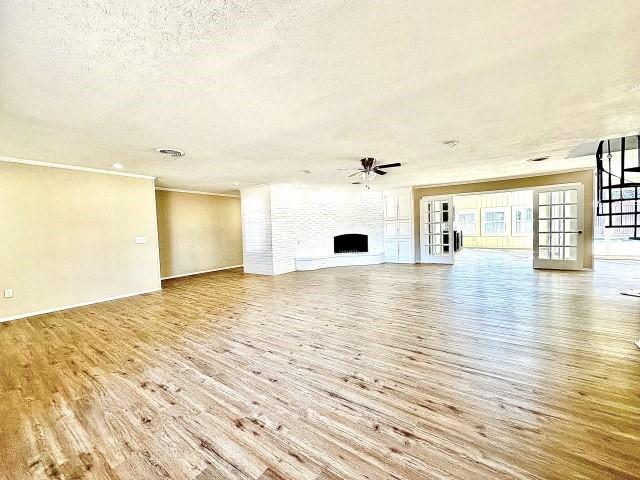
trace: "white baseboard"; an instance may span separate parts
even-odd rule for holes
[[[153,289],[125,294],[81,303],[56,307],[39,311],[37,311],[5,317],[0,317],[0,323],[25,318],[40,315],[76,308],[94,304],[106,302],[125,298],[158,291],[161,291],[161,287]]]
[[[165,280],[184,277],[189,276],[207,273],[218,271],[231,269],[236,268],[243,267],[243,263],[239,265],[236,265],[206,270],[188,273],[162,277],[161,276],[161,280]]]

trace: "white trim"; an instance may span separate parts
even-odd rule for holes
[[[481,207],[481,236],[486,237],[506,237],[510,236],[511,232],[511,207],[506,206],[504,207]],[[486,220],[485,218],[487,213],[500,213],[500,212],[504,213],[504,218],[505,232],[491,232],[487,233],[485,228]],[[498,222],[491,222],[494,223],[500,223]]]
[[[158,288],[162,289],[161,284],[162,279],[161,276],[161,269],[160,246],[159,233],[158,218],[157,201],[155,191],[156,180],[154,177],[153,184],[154,190],[152,194],[154,206],[155,222],[154,221],[156,245],[155,251],[156,249],[158,280]]]
[[[512,212],[511,227],[511,237],[533,237],[533,206],[521,205],[512,205],[511,208]],[[520,209],[530,209],[532,213],[532,217],[531,224],[532,228],[531,232],[527,233],[516,233],[516,226],[517,222],[515,216],[516,218],[516,211]]]
[[[640,261],[640,257],[636,255],[619,255],[611,254],[613,255],[599,254],[594,254],[592,258],[601,260],[624,261],[632,261],[636,262]]]
[[[454,223],[461,225],[470,224],[470,222],[462,222],[458,221],[458,215],[467,214],[474,214],[474,219],[475,233],[471,234],[464,232],[464,227],[461,227],[461,231],[465,237],[474,237],[481,236],[480,231],[480,215],[478,215],[478,211],[481,208],[465,208],[463,209],[456,209],[455,214]]]
[[[218,271],[231,269],[236,268],[243,267],[243,263],[239,265],[237,265],[212,269],[194,272],[188,273],[169,276],[161,277],[161,280],[165,280],[184,277],[189,276],[196,275],[213,272]]]
[[[115,171],[72,165],[48,162],[36,160],[20,159],[12,157],[0,156],[0,161],[5,162],[22,164],[45,167],[71,170],[112,175],[138,178],[149,179],[155,179],[155,176]]]
[[[41,315],[66,310],[85,306],[100,303],[121,299],[154,292],[161,291],[161,288],[155,288],[153,289],[130,293],[81,303],[56,307],[48,309],[5,317],[0,317],[0,323],[24,318]]]
[[[166,191],[180,193],[184,193],[204,195],[217,196],[229,197],[240,198],[240,195],[227,194],[217,193],[198,191],[193,191],[189,190],[179,189],[160,187],[156,187],[156,190],[162,191]]]

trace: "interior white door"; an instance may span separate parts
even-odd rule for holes
[[[412,222],[409,220],[399,220],[397,223],[397,236],[400,237],[406,237],[410,238],[412,235]]]
[[[398,243],[397,239],[385,239],[384,245],[385,247],[385,261],[390,262],[398,262]]]
[[[441,197],[423,197],[420,202],[420,233],[421,263],[437,263],[454,264],[453,225],[454,216],[453,207],[453,199],[450,195]]]
[[[538,188],[534,190],[533,207],[533,251],[533,268],[550,269],[577,270],[582,269],[583,265],[584,224],[583,185],[568,185]]]
[[[412,192],[402,193],[398,195],[397,204],[397,219],[407,220],[411,219],[413,205],[413,201]]]
[[[384,209],[385,207],[384,214],[385,220],[395,220],[397,217],[397,205],[396,201],[397,195],[384,195]]]
[[[414,248],[415,248],[411,239],[401,239],[397,241],[398,251],[398,262],[413,262]]]

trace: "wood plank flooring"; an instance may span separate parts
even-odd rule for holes
[[[640,479],[640,351],[632,343],[640,334],[640,299],[617,294],[620,289],[640,287],[640,262],[599,261],[594,272],[532,271],[527,253],[466,250],[455,266],[385,265],[338,268],[268,277],[245,275],[237,270],[166,281],[162,292],[0,324],[0,479],[216,479],[271,480],[294,479]]]

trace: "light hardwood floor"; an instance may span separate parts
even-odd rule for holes
[[[0,324],[0,477],[4,479],[314,479],[640,479],[640,352],[632,341],[640,335],[640,299],[618,295],[619,289],[640,287],[640,262],[597,262],[595,273],[533,271],[526,253],[466,250],[456,266],[385,265],[328,269],[269,277],[246,275],[237,270],[166,281],[163,292]]]

